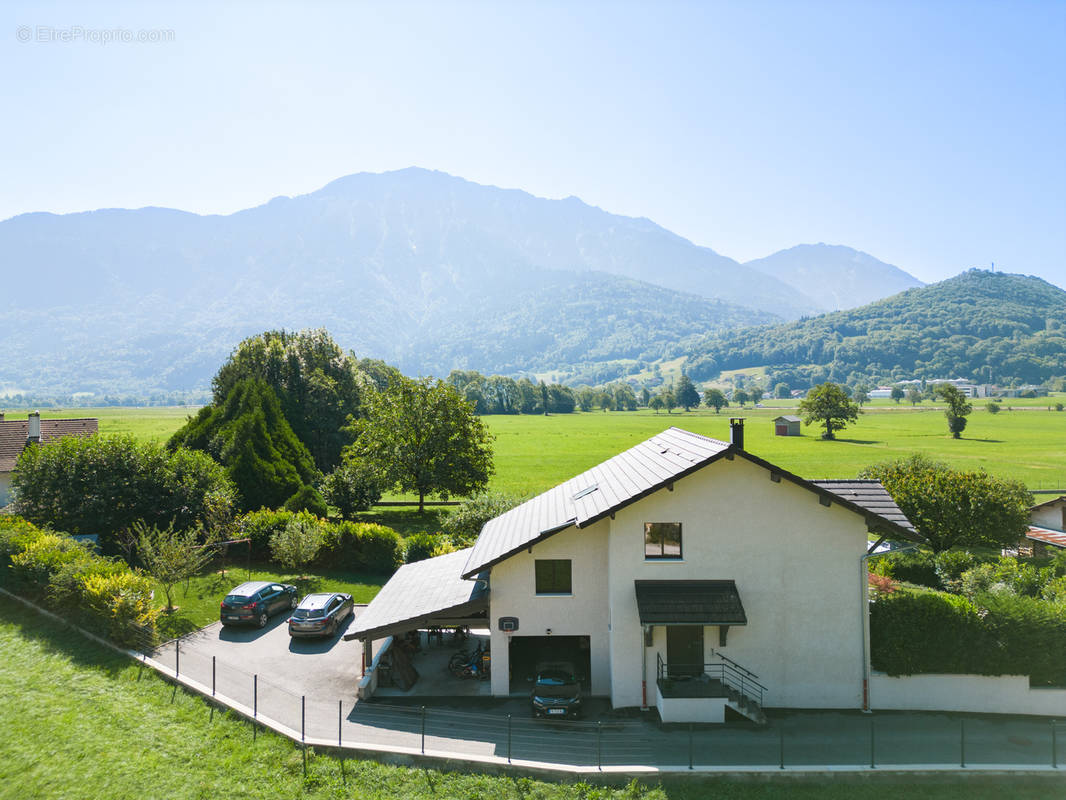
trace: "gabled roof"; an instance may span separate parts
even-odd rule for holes
[[[1030,511],[1056,505],[1066,503],[1066,494],[1041,503],[1031,506]]]
[[[463,577],[473,576],[569,526],[584,528],[665,486],[725,456],[740,456],[784,478],[864,516],[869,526],[886,534],[917,541],[924,541],[877,481],[808,481],[722,441],[672,427],[493,519],[485,524],[463,570]]]
[[[29,424],[27,419],[0,422],[0,472],[9,472],[14,470],[18,458],[27,445],[27,438],[29,431]],[[47,444],[67,436],[86,436],[98,433],[98,420],[94,418],[77,418],[75,419],[41,419],[41,444]]]
[[[775,422],[780,421],[793,422],[798,423],[802,421],[800,417],[793,415],[781,415],[774,419]]]
[[[432,625],[432,616],[468,616],[488,610],[487,590],[483,582],[462,579],[461,572],[470,552],[470,548],[405,565],[393,575],[365,610],[358,616],[344,636],[344,640],[378,638],[400,631]]]
[[[538,541],[570,526],[585,527],[626,505],[706,465],[730,449],[727,443],[672,427],[487,522],[471,552],[463,572],[464,576],[474,575]]]

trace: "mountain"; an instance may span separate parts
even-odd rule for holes
[[[796,388],[828,380],[853,383],[860,380],[894,381],[903,379],[964,377],[983,382],[1041,382],[1052,376],[1066,375],[1066,291],[1036,277],[972,270],[950,279],[908,291],[854,310],[833,312],[815,318],[703,337],[690,348],[686,361],[690,375],[703,380],[722,370],[766,365],[771,382],[783,381]]]
[[[4,341],[0,386],[60,392],[149,392],[204,387],[235,344],[247,336],[270,328],[326,327],[343,347],[398,364],[405,372],[444,374],[455,366],[494,372],[530,370],[618,358],[658,358],[685,336],[773,321],[776,311],[791,318],[817,308],[810,300],[706,248],[698,247],[649,221],[612,215],[573,198],[546,201],[523,192],[478,185],[438,172],[410,169],[392,173],[352,175],[302,197],[279,197],[259,207],[224,216],[203,216],[169,209],[107,210],[65,215],[30,213],[0,223],[0,251],[8,288],[0,298],[0,339]]]
[[[844,246],[819,243],[798,245],[763,258],[745,262],[745,266],[770,276],[813,298],[822,305],[822,310],[828,311],[855,308],[924,284],[912,275],[894,266],[881,261],[866,253]]]

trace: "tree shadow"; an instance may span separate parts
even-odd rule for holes
[[[990,439],[986,438],[976,438],[963,436],[960,440],[966,440],[975,442],[986,443],[997,443],[995,444],[1003,443],[1003,440]]]
[[[169,613],[163,612],[158,616],[156,626],[160,639],[165,640],[174,639],[200,629],[200,626],[183,615],[176,613]]]
[[[849,443],[867,445],[882,444],[883,442],[876,440],[866,440],[841,437],[837,437],[832,440],[823,440],[826,441],[831,441]]]

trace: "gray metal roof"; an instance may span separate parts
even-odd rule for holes
[[[728,443],[672,427],[487,522],[470,554],[462,573],[466,576],[474,575],[542,539],[570,526],[585,527],[620,508],[705,465],[729,449]]]
[[[487,609],[487,590],[482,582],[462,579],[461,573],[470,553],[470,548],[401,566],[350,627],[344,638],[348,640],[388,634],[391,629],[412,629],[430,621],[433,615],[459,615]]]
[[[834,495],[895,524],[908,531],[917,533],[914,527],[878,480],[859,480],[816,480],[810,482],[827,490]]]
[[[782,415],[775,418],[775,422],[783,420],[784,421],[792,423],[793,422],[798,423],[802,421],[800,417],[793,415]]]
[[[642,624],[746,625],[746,616],[734,580],[635,580],[635,588],[639,617]]]
[[[722,441],[672,427],[487,522],[470,554],[463,571],[465,577],[472,576],[567,527],[585,527],[672,482],[707,465],[729,451],[817,493],[834,497],[851,510],[865,515],[888,533],[919,541],[923,540],[879,482],[859,480],[808,481]]]

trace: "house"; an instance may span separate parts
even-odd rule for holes
[[[869,671],[867,559],[884,540],[922,540],[879,483],[872,481],[807,481],[748,452],[743,443],[743,420],[732,420],[730,443],[671,428],[487,522],[473,548],[401,568],[344,636],[369,642],[416,626],[481,623],[491,628],[491,691],[494,696],[528,695],[529,679],[542,663],[571,663],[589,694],[609,698],[614,707],[657,708],[664,722],[723,722],[727,707],[758,721],[763,707],[860,709],[866,707]]]
[[[801,418],[793,415],[782,415],[774,419],[774,428],[776,436],[801,436]]]
[[[98,420],[94,418],[72,419],[41,419],[39,412],[33,412],[24,420],[5,420],[5,415],[0,412],[0,508],[12,502],[11,478],[19,457],[28,444],[47,444],[67,436],[86,436],[98,433]]]
[[[1066,549],[1066,494],[1030,507],[1030,525],[1024,539],[1018,547],[1018,553],[1036,556],[1045,556],[1048,552],[1048,547]]]

